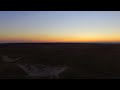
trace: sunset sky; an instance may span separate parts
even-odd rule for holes
[[[120,11],[0,11],[0,43],[7,42],[120,42]]]

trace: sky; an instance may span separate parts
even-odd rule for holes
[[[0,43],[10,42],[14,43],[12,42],[120,42],[120,11],[0,11]]]

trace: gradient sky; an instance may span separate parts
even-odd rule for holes
[[[120,42],[120,11],[0,11],[0,42]]]

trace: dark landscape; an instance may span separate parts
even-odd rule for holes
[[[10,43],[6,44],[0,44],[0,56],[6,55],[14,58],[17,57],[22,57],[22,59],[16,62],[23,63],[40,64],[57,66],[58,65],[65,65],[69,67],[66,71],[60,74],[60,79],[119,79],[120,77],[120,44],[109,44],[91,43]],[[0,59],[0,79],[25,79],[26,74],[23,70],[19,68],[13,63],[6,63],[1,60],[1,57]],[[43,79],[48,79],[46,78],[40,78]]]

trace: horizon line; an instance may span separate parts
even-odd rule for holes
[[[114,44],[115,43],[115,44],[119,43],[120,45],[120,42],[4,42],[0,42],[0,44],[7,44],[14,43],[12,44],[17,43],[103,43],[104,44],[105,43],[109,43]]]

